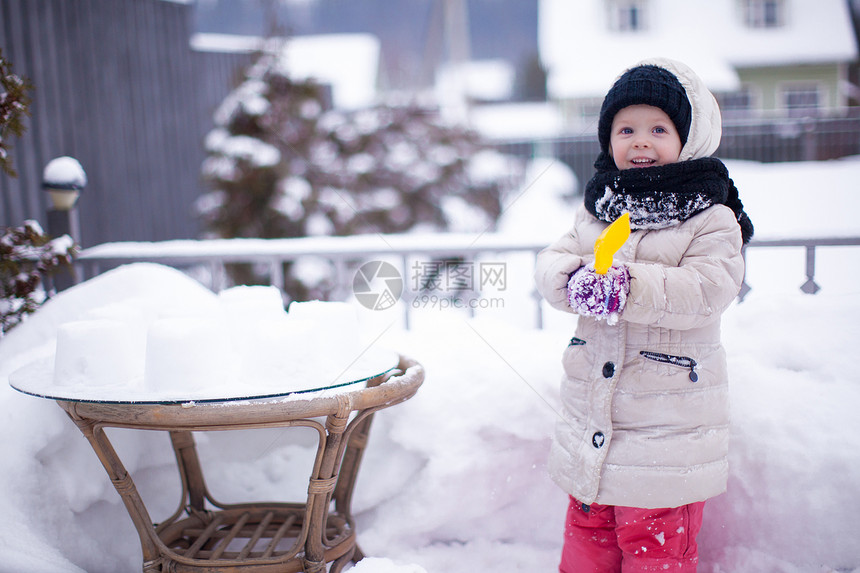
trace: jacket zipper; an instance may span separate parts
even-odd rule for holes
[[[690,369],[689,377],[692,382],[698,382],[698,375],[695,371],[697,364],[695,360],[689,357],[672,355],[649,351],[640,351],[640,355],[648,359],[663,363],[670,364]]]

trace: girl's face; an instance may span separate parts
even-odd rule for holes
[[[680,137],[674,124],[667,114],[662,109],[649,105],[639,104],[622,108],[615,116],[612,123],[609,146],[610,154],[619,170],[664,165],[678,161],[682,147]]]

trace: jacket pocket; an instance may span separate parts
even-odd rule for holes
[[[698,382],[698,375],[695,371],[697,363],[693,358],[643,350],[639,352],[644,358],[661,363],[677,366],[683,368],[689,369],[689,379],[693,382]]]
[[[588,377],[587,373],[591,370],[590,353],[586,341],[574,335],[569,341],[562,355],[562,364],[565,374],[570,379],[577,379],[584,382]]]

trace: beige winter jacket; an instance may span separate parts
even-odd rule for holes
[[[713,497],[725,490],[727,477],[728,399],[725,353],[720,342],[720,317],[738,293],[744,272],[740,231],[732,210],[717,204],[669,229],[634,231],[614,260],[627,265],[631,275],[630,293],[618,324],[611,326],[605,322],[579,316],[575,336],[563,354],[562,410],[549,460],[550,475],[566,491],[584,503],[646,507],[673,507]],[[570,273],[593,260],[593,243],[606,225],[581,208],[573,231],[538,255],[536,279],[538,290],[553,307],[570,313],[566,286]]]
[[[624,263],[631,276],[629,297],[617,324],[571,315],[571,324],[577,323],[576,333],[563,355],[562,408],[549,458],[550,475],[564,490],[582,502],[650,508],[673,507],[717,496],[727,488],[729,423],[726,358],[720,339],[720,316],[738,294],[744,273],[740,228],[730,207],[715,205],[675,226],[658,230],[636,230],[615,257],[615,264]],[[593,244],[606,225],[580,207],[572,230],[538,255],[535,278],[538,291],[554,308],[572,313],[566,296],[569,275],[593,260]],[[697,91],[696,78],[678,74],[694,109],[688,146],[694,151],[682,151],[682,160],[711,154],[719,143],[719,111],[709,91]]]

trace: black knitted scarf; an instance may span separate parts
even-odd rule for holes
[[[719,159],[708,157],[659,166],[643,168],[636,168],[620,171],[606,161],[599,158],[595,166],[598,170],[585,187],[585,205],[588,211],[600,220],[611,223],[626,211],[630,213],[631,228],[636,229],[658,229],[674,226],[713,205],[722,203],[733,210],[741,230],[743,243],[747,244],[753,235],[753,225],[743,208],[737,189],[729,177],[727,168]]]

